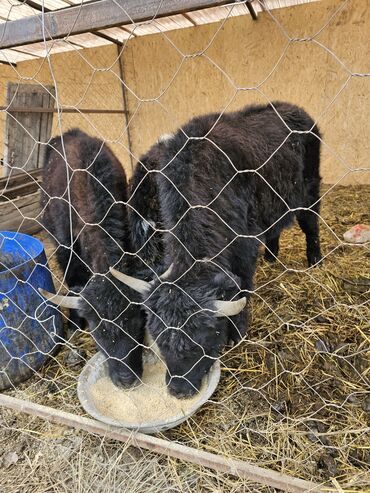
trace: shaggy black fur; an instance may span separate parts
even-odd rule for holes
[[[310,266],[321,260],[318,229],[319,195],[320,134],[312,119],[300,108],[287,103],[276,102],[271,106],[252,106],[237,112],[223,115],[213,114],[193,119],[167,142],[165,155],[157,169],[163,171],[157,175],[162,220],[165,229],[170,230],[165,242],[166,264],[174,263],[174,268],[168,280],[176,285],[156,282],[150,294],[145,297],[148,319],[147,326],[160,348],[168,366],[167,380],[170,392],[179,397],[192,395],[199,389],[203,375],[208,372],[213,360],[230,337],[236,341],[245,334],[247,327],[247,310],[232,318],[217,318],[209,311],[196,312],[202,309],[211,310],[215,299],[234,300],[241,296],[241,290],[251,291],[259,244],[266,242],[269,250],[266,255],[269,260],[277,254],[279,237],[282,229],[292,224],[295,215],[307,238],[307,258]],[[197,262],[206,258],[213,259],[211,263]]]
[[[148,172],[151,169],[156,169],[163,158],[166,148],[165,142],[158,142],[143,156],[140,159],[136,165],[131,179],[129,184],[130,196],[128,200],[129,207],[128,211],[131,237],[133,251],[157,274],[162,271],[163,255],[163,234],[157,230],[162,228],[162,222],[160,216],[160,209],[158,197],[158,191],[155,174]]]
[[[122,202],[127,201],[127,185],[125,173],[120,163],[108,146],[98,139],[89,136],[80,130],[74,129],[66,132],[62,137],[53,138],[47,148],[43,172],[43,181],[41,203],[43,210],[43,226],[54,238],[58,245],[57,256],[58,262],[66,277],[69,287],[84,286],[93,273],[108,273],[109,266],[118,261],[124,251],[130,249],[130,242],[126,207]]]
[[[106,275],[110,266],[118,265],[127,272],[137,274],[138,268],[133,257],[123,254],[131,250],[127,211],[125,204],[127,197],[127,185],[125,173],[120,163],[108,146],[98,139],[89,136],[77,128],[51,141],[47,151],[43,174],[43,191],[40,204],[44,210],[43,225],[54,238],[58,245],[57,260],[66,277],[70,290],[80,293],[82,299],[80,311],[71,310],[70,319],[71,325],[81,327],[85,317],[99,348],[110,358],[108,362],[110,375],[114,383],[123,387],[133,384],[142,373],[141,351],[144,332],[145,318],[140,306],[129,302],[140,301],[138,295],[126,286],[117,286],[110,275]],[[72,209],[72,225],[69,218]],[[67,175],[68,168],[69,188]]]
[[[110,377],[114,384],[123,388],[131,387],[138,382],[142,375],[142,356],[145,327],[145,315],[142,309],[140,296],[134,291],[115,280],[110,274],[106,275],[96,274],[90,280],[81,294],[82,300],[79,314],[88,320],[90,330],[99,350],[103,352],[108,358],[108,368]],[[137,275],[138,269],[133,266],[132,258],[128,257],[118,263],[117,267],[132,275]]]

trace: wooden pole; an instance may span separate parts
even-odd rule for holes
[[[189,462],[264,485],[279,489],[291,493],[306,493],[310,492],[323,493],[319,484],[282,474],[272,470],[262,468],[241,460],[231,459],[152,436],[144,434],[110,426],[98,421],[69,413],[56,409],[15,398],[4,394],[0,394],[0,406],[42,418],[48,421],[71,427],[120,441],[161,454]]]
[[[132,142],[129,115],[128,100],[127,91],[125,85],[125,75],[123,55],[123,50],[122,46],[117,46],[117,51],[119,70],[119,74],[121,81],[122,98],[123,102],[126,128],[127,140],[130,157],[131,171],[132,173],[134,169],[133,149]]]
[[[223,5],[231,2],[229,0],[107,0],[97,0],[99,1],[79,5],[11,21],[0,23],[0,49],[15,47],[40,42],[46,40],[54,40],[77,34],[95,31],[112,27],[141,22],[157,18],[169,16],[190,11]]]
[[[253,20],[258,20],[257,12],[255,10],[252,4],[252,1],[254,0],[247,0],[246,2],[246,6],[248,9],[251,16]]]

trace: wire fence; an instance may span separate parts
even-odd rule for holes
[[[369,271],[370,243],[343,234],[357,224],[369,224],[370,187],[364,128],[368,74],[360,35],[355,32],[349,53],[344,39],[338,42],[334,32],[364,18],[349,1],[317,2],[325,19],[310,5],[295,8],[295,21],[262,1],[252,3],[260,12],[258,22],[279,33],[263,72],[258,67],[269,50],[248,45],[248,61],[235,57],[235,40],[241,40],[254,21],[233,16],[242,9],[248,12],[245,1],[221,8],[224,17],[216,24],[168,32],[157,19],[134,25],[123,45],[82,50],[67,36],[62,42],[74,52],[51,55],[47,50],[40,66],[34,60],[7,67],[1,84],[13,83],[17,89],[1,110],[4,153],[0,191],[0,241],[0,386],[3,395],[79,416],[94,416],[113,424],[125,423],[133,432],[127,444],[115,441],[109,431],[79,431],[0,407],[1,491],[131,491],[223,491],[278,491],[273,470],[331,491],[366,491],[370,488]],[[138,429],[195,451],[190,463],[130,446]],[[206,469],[196,453],[213,453],[229,462],[239,460],[265,469],[265,481],[236,469]],[[21,85],[31,83],[43,96],[20,99]],[[256,65],[259,81],[243,75],[243,64]],[[320,105],[308,104],[323,81]],[[286,491],[305,491],[303,484],[286,482]],[[292,67],[302,67],[302,79],[290,80]],[[159,33],[148,38],[135,35],[152,27]],[[309,71],[318,82],[313,90],[305,76]],[[109,60],[102,69],[103,50]],[[267,31],[258,25],[256,37]],[[303,15],[311,12],[307,26]]]

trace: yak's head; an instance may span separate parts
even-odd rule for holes
[[[142,375],[142,355],[145,325],[145,313],[140,304],[141,299],[135,291],[119,283],[110,276],[95,274],[78,296],[66,296],[54,295],[40,289],[41,294],[55,304],[59,306],[77,310],[79,315],[88,321],[90,331],[96,343],[98,349],[104,353],[107,358],[109,375],[115,385],[122,388],[128,388],[139,382]]]
[[[179,398],[192,396],[200,389],[203,378],[209,371],[224,345],[237,333],[241,336],[245,333],[247,320],[245,310],[246,298],[238,298],[240,280],[227,271],[204,264],[199,264],[185,274],[179,277],[173,269],[154,282],[145,283],[113,270],[113,275],[142,294],[144,304],[147,310],[147,328],[153,338],[158,345],[167,366],[166,382],[170,393]]]

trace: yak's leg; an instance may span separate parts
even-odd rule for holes
[[[308,265],[312,266],[320,262],[322,258],[320,246],[319,230],[318,217],[313,211],[309,210],[302,210],[297,213],[297,219],[300,227],[305,234],[306,238],[306,249]]]
[[[253,280],[257,264],[259,243],[256,239],[250,238],[240,238],[233,243],[234,248],[233,253],[233,262],[231,266],[232,272],[240,278],[241,284],[242,295],[248,298],[253,290]],[[237,343],[243,338],[247,331],[249,323],[249,308],[248,310],[249,300],[246,307],[236,316],[229,320],[229,333],[228,337],[229,341],[229,345],[233,345]]]
[[[279,243],[280,235],[276,235],[278,236],[271,237],[267,237],[266,240],[266,246],[264,256],[265,260],[269,262],[274,262],[277,260],[279,249]]]

